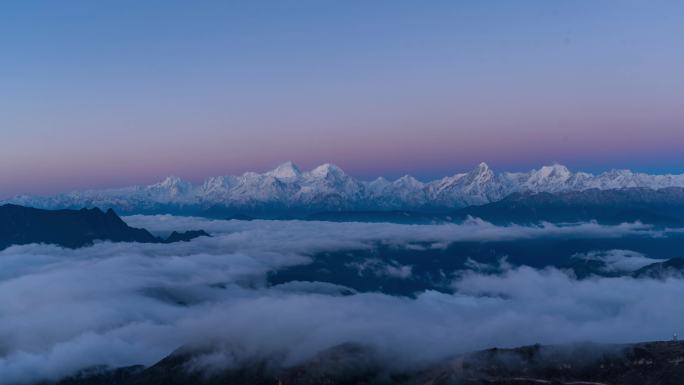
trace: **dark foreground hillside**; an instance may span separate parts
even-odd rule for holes
[[[144,229],[129,227],[111,208],[105,212],[97,208],[74,210],[47,210],[8,204],[0,207],[0,250],[13,245],[20,245],[34,243],[41,243],[54,244],[70,248],[77,248],[92,244],[96,240],[105,240],[115,242],[137,242],[152,243],[182,241],[209,234],[202,231],[193,231],[185,233],[174,233],[169,239],[164,240],[154,236]]]
[[[93,369],[61,381],[58,385],[173,385],[189,384],[204,385],[349,385],[358,384],[447,385],[572,385],[680,385],[684,376],[684,343],[675,341],[619,345],[586,344],[553,346],[531,346],[512,349],[491,349],[454,358],[428,368],[407,370],[382,361],[371,349],[349,343],[323,352],[303,364],[282,368],[270,360],[244,362],[236,366],[228,361],[230,355],[226,354],[225,366],[216,360],[217,351],[209,349],[180,349],[158,363],[148,368],[137,366],[113,370]],[[204,357],[212,357],[209,364],[202,364]]]

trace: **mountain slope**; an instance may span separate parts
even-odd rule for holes
[[[91,244],[97,240],[106,240],[114,242],[135,242],[152,243],[186,241],[199,236],[209,235],[202,231],[191,231],[183,233],[174,233],[166,241],[152,235],[147,230],[130,227],[110,208],[106,213],[97,208],[76,210],[46,210],[7,204],[0,207],[0,250],[13,245],[20,245],[34,243],[42,243],[55,244],[70,248],[77,248]]]
[[[554,193],[515,193],[499,201],[479,206],[468,207],[451,212],[450,216],[455,219],[463,219],[469,216],[476,217],[495,223],[537,223],[545,221],[550,222],[579,222],[593,220],[603,223],[613,224],[638,221],[660,226],[681,226],[684,222],[684,188],[672,187],[656,190],[645,188],[628,188],[616,190],[604,190],[594,189]]]
[[[649,278],[656,279],[679,278],[684,277],[684,258],[676,257],[665,261],[651,264],[637,270],[632,274],[636,278]]]
[[[684,374],[684,343],[673,341],[618,345],[585,344],[550,346],[534,345],[511,349],[492,349],[458,356],[427,368],[399,368],[381,359],[372,348],[354,344],[343,344],[324,351],[305,362],[295,366],[283,367],[273,360],[258,360],[220,363],[216,358],[232,356],[213,349],[182,348],[145,370],[138,366],[113,370],[90,370],[60,381],[57,385],[162,385],[188,384],[207,385],[231,384],[332,385],[357,385],[362,384],[395,385],[513,385],[555,384],[560,385],[602,385],[611,384],[634,385],[679,385]]]

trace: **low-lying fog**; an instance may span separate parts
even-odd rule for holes
[[[184,243],[166,244],[100,243],[77,251],[49,245],[15,246],[0,252],[0,384],[28,383],[56,378],[93,365],[119,366],[154,363],[182,345],[220,342],[234,351],[217,363],[229,366],[244,358],[276,355],[286,364],[302,361],[319,351],[344,342],[358,342],[372,345],[398,365],[419,365],[457,353],[491,347],[588,341],[617,342],[664,339],[683,328],[684,279],[595,278],[579,280],[556,268],[535,269],[502,264],[503,272],[495,275],[482,274],[473,260],[474,271],[453,276],[452,293],[425,291],[408,298],[379,293],[340,294],[350,292],[327,282],[294,282],[271,286],[266,283],[268,272],[309,262],[316,253],[372,249],[379,244],[403,249],[444,248],[455,241],[510,241],[543,238],[618,238],[636,235],[660,239],[677,230],[657,230],[640,223],[606,226],[590,223],[561,226],[552,225],[499,227],[476,219],[459,225],[412,225],[289,221],[219,221],[173,216],[135,216],[124,218],[130,224],[163,235],[175,230],[203,229],[213,235]],[[603,258],[612,269],[635,269],[653,261],[648,255],[622,250],[587,254],[585,258]],[[401,279],[411,280],[412,267],[387,264],[383,269]]]

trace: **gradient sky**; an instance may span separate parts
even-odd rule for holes
[[[154,182],[171,173],[197,182],[210,175],[238,174],[248,170],[263,171],[287,159],[305,168],[331,161],[360,179],[409,173],[425,179],[466,170],[484,160],[497,170],[522,170],[554,162],[592,172],[621,167],[652,172],[684,172],[684,2],[678,0],[472,1],[301,1],[62,0],[0,2],[0,197],[20,193],[44,194],[74,189]]]

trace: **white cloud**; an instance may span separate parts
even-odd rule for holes
[[[263,285],[267,271],[306,262],[317,252],[371,247],[379,240],[394,245],[447,243],[462,240],[528,239],[536,237],[616,237],[633,234],[663,236],[659,232],[638,223],[604,227],[593,223],[572,226],[500,227],[476,220],[460,225],[413,226],[385,224],[255,221],[211,221],[206,219],[138,216],[125,218],[132,225],[150,228],[156,233],[202,228],[214,234],[185,243],[163,244],[100,243],[77,251],[46,245],[25,245],[0,251],[0,384],[18,384],[61,376],[96,363],[117,366],[153,363],[181,345],[222,340],[240,356],[280,354],[288,363],[303,359],[325,348],[349,341],[370,343],[400,365],[414,364],[459,352],[494,346],[564,342],[580,340],[619,341],[665,338],[678,328],[684,313],[679,304],[684,294],[684,281],[673,279],[662,281],[618,278],[577,281],[556,270],[510,269],[500,276],[466,274],[454,283],[459,294],[425,292],[412,299],[373,293],[342,295],[344,287],[319,283],[291,283],[268,288]],[[410,268],[390,264],[400,276],[410,273]]]
[[[167,215],[153,216],[141,216],[137,215],[123,218],[132,226],[145,228],[156,234],[163,235],[174,231],[183,231],[189,229],[201,229],[216,234],[231,234],[235,240],[252,240],[248,237],[261,237],[265,243],[259,248],[294,251],[301,251],[304,246],[308,251],[315,250],[364,247],[371,241],[382,241],[390,245],[405,246],[412,243],[427,243],[432,248],[443,248],[451,242],[464,241],[492,241],[519,240],[541,238],[616,238],[636,234],[654,237],[664,236],[667,232],[676,230],[656,230],[652,226],[638,222],[607,226],[592,222],[576,224],[560,225],[546,223],[536,226],[524,226],[520,225],[498,226],[474,217],[461,223],[430,225],[412,225],[385,223],[290,221],[234,221],[214,220],[192,217],[175,217]]]
[[[633,272],[641,268],[654,263],[663,262],[663,260],[650,258],[641,253],[629,250],[623,250],[615,249],[617,250],[593,251],[587,253],[575,254],[573,258],[591,261],[602,261],[605,265],[602,271],[609,272],[615,272],[620,273]]]
[[[385,276],[404,279],[411,278],[413,267],[409,265],[402,265],[397,262],[392,260],[386,261],[376,258],[370,258],[372,259],[367,259],[362,262],[351,262],[346,265],[357,270],[359,275],[362,276],[369,274],[377,276]]]

